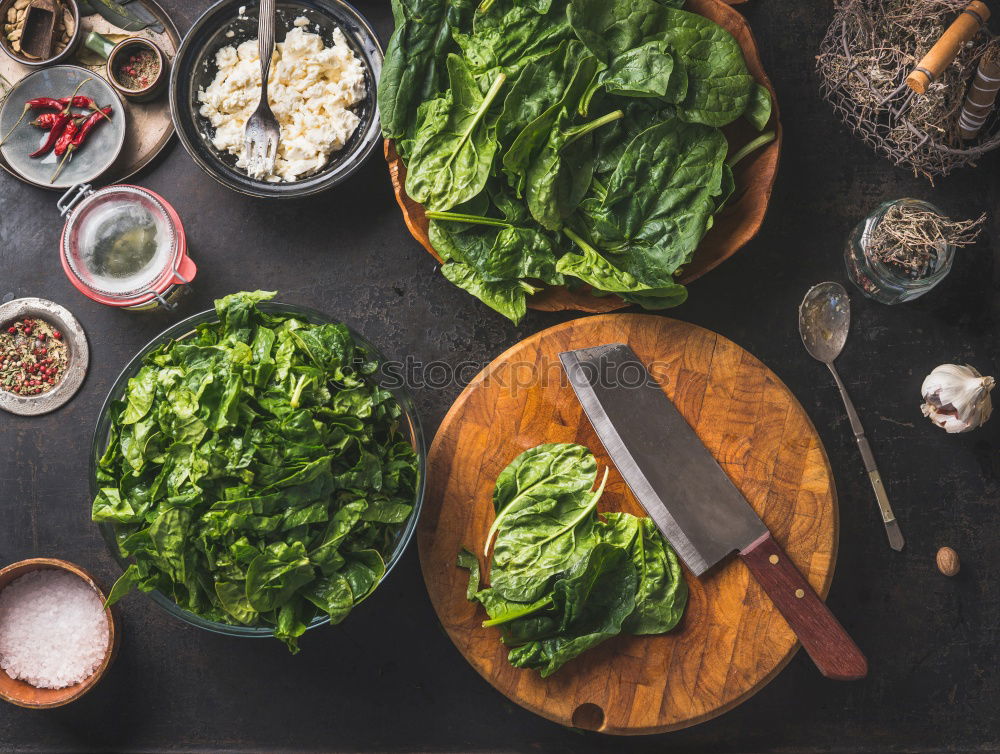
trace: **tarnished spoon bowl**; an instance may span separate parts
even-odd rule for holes
[[[825,282],[814,286],[807,292],[799,308],[799,328],[801,337],[807,351],[817,360],[829,364],[837,358],[843,349],[850,326],[850,300],[846,289],[837,282]]]

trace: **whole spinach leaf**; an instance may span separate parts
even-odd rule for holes
[[[473,198],[485,188],[498,143],[483,121],[490,106],[498,94],[505,80],[504,74],[497,74],[484,97],[471,72],[461,58],[450,54],[447,63],[450,87],[445,94],[421,106],[422,115],[412,149],[406,180],[407,194],[430,210],[444,211]]]
[[[525,3],[518,0],[491,0],[478,6],[470,30],[455,30],[453,36],[475,73],[499,70],[512,77],[533,60],[548,54],[573,36],[563,8],[559,3]]]
[[[660,634],[671,630],[680,622],[687,601],[688,587],[675,552],[665,542],[650,518],[639,518],[621,513],[607,513],[605,517],[606,523],[601,532],[601,540],[612,542],[627,549],[638,576],[635,610],[628,616],[623,629],[633,634]],[[622,544],[615,541],[615,536],[624,533],[626,541]]]
[[[568,228],[564,231],[573,238],[578,245],[581,253],[564,254],[557,263],[557,270],[565,275],[575,277],[600,291],[617,294],[627,301],[652,309],[679,305],[685,301],[688,293],[685,287],[677,283],[669,281],[658,284],[646,284],[626,270],[619,268]]]
[[[380,120],[384,136],[398,140],[413,138],[416,111],[420,104],[438,95],[447,86],[446,55],[457,48],[451,36],[453,28],[464,26],[463,17],[470,17],[476,5],[470,0],[391,0],[395,29],[388,43],[377,92]]]

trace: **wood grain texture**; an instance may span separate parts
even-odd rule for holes
[[[480,550],[493,518],[491,496],[496,477],[520,452],[544,442],[578,442],[592,449],[602,467],[611,464],[562,372],[558,352],[613,342],[628,342],[747,498],[815,590],[825,598],[832,577],[837,545],[837,512],[835,488],[826,454],[807,415],[783,383],[753,356],[725,338],[693,325],[653,315],[607,314],[564,323],[527,338],[497,358],[467,386],[445,417],[429,453],[428,490],[418,532],[421,567],[434,607],[447,633],[472,666],[502,693],[529,710],[560,723],[618,734],[664,733],[708,720],[740,703],[761,688],[785,666],[798,646],[794,634],[743,564],[733,557],[698,581],[687,574],[691,594],[685,618],[671,634],[653,637],[618,636],[577,658],[548,679],[510,666],[496,629],[482,629],[483,610],[465,599],[467,573],[454,565],[458,549]],[[600,510],[622,510],[641,515],[643,511],[613,468]]]
[[[685,284],[692,282],[733,255],[756,235],[763,221],[776,177],[782,138],[782,133],[776,93],[762,66],[752,32],[744,17],[722,0],[688,0],[685,9],[711,19],[733,35],[742,49],[750,74],[770,91],[773,109],[768,128],[775,130],[776,140],[741,161],[734,170],[736,191],[722,211],[715,216],[713,225],[701,242],[691,262],[682,272],[678,280]],[[384,149],[394,193],[408,229],[415,239],[441,264],[441,259],[431,244],[428,234],[428,223],[423,207],[408,196],[405,190],[406,169],[398,155],[393,141],[385,141]],[[557,286],[549,286],[527,300],[529,308],[544,311],[578,310],[593,313],[604,313],[627,307],[626,303],[616,296],[593,297],[586,287],[573,291]],[[758,135],[751,125],[741,118],[723,129],[733,153]]]

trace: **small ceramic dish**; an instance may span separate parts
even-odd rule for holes
[[[64,48],[57,53],[45,59],[29,58],[22,53],[14,50],[9,40],[6,33],[0,34],[0,49],[13,60],[22,65],[33,68],[39,68],[55,65],[71,58],[80,44],[83,35],[80,23],[80,11],[76,0],[57,0],[64,8],[64,19],[61,23],[65,25],[72,22],[72,32]],[[12,10],[16,13],[26,9],[15,7],[19,4],[24,4],[22,0],[0,0],[0,30],[6,31],[9,15]],[[69,12],[67,19],[65,11]],[[57,22],[57,34],[59,26]]]
[[[92,675],[79,683],[60,689],[39,688],[12,678],[0,667],[0,698],[21,707],[43,709],[62,706],[78,699],[95,686],[106,672],[116,653],[120,638],[115,618],[110,608],[105,608],[109,634],[107,650],[101,663]],[[107,597],[85,570],[67,561],[51,558],[33,558],[12,564],[0,570],[0,591],[16,579],[30,572],[45,569],[63,570],[77,576],[94,589],[103,604]]]
[[[126,125],[125,104],[107,81],[87,69],[70,65],[62,65],[35,71],[15,84],[0,107],[0,137],[14,129],[0,148],[0,152],[12,170],[33,185],[49,189],[65,189],[77,184],[93,182],[114,164],[124,145]],[[110,121],[100,124],[93,130],[80,150],[72,154],[55,181],[51,180],[61,160],[52,152],[38,158],[28,157],[44,142],[48,132],[30,125],[31,112],[14,128],[22,113],[25,102],[36,97],[68,97],[85,81],[77,94],[90,96],[101,106],[111,105],[113,109]]]
[[[120,41],[110,52],[106,67],[106,77],[113,88],[121,95],[134,102],[149,102],[161,94],[168,80],[167,60],[161,49],[149,39],[137,37]],[[131,88],[118,78],[123,65],[128,65],[132,57],[144,51],[150,52],[157,61],[157,71],[147,83],[137,88]]]
[[[333,153],[324,169],[293,182],[268,182],[251,178],[242,170],[236,168],[237,156],[216,149],[211,141],[215,131],[207,119],[200,114],[199,90],[209,87],[217,72],[216,55],[220,49],[256,39],[258,27],[257,8],[244,0],[221,0],[206,11],[194,24],[186,36],[172,64],[170,78],[170,110],[176,131],[185,149],[202,169],[226,187],[251,196],[269,198],[291,198],[315,194],[343,182],[359,168],[382,139],[375,94],[382,65],[383,53],[376,34],[358,11],[342,0],[299,0],[277,3],[276,40],[281,43],[299,16],[308,19],[307,31],[319,34],[327,45],[332,43],[334,29],[338,27],[365,68],[366,98],[352,108],[360,120],[358,127],[342,149]]]

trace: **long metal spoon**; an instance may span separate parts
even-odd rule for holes
[[[890,546],[896,551],[903,550],[904,540],[890,504],[872,452],[859,417],[843,383],[833,364],[843,349],[850,326],[850,300],[847,292],[843,286],[834,282],[825,282],[812,287],[806,294],[799,308],[799,330],[804,345],[809,354],[828,367],[834,378],[842,399],[881,512]]]

